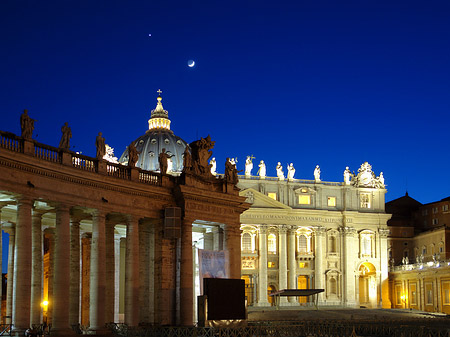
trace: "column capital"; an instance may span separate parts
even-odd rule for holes
[[[21,196],[16,199],[17,205],[17,206],[22,205],[30,205],[30,207],[33,206],[34,202],[34,200],[33,199],[26,196]]]
[[[351,237],[352,236],[356,236],[357,234],[356,228],[352,227],[344,226],[346,227],[339,227],[339,231],[340,231],[342,235]]]
[[[391,231],[387,228],[379,228],[378,231],[381,238],[387,238],[389,236],[390,232]]]
[[[267,233],[269,226],[264,224],[262,224],[258,226],[259,232],[261,234],[267,234]]]
[[[326,231],[326,228],[322,226],[314,226],[313,229],[314,227],[314,232],[317,236],[321,236],[325,235]]]
[[[289,231],[290,227],[291,226],[285,225],[281,225],[279,226],[278,227],[278,232],[281,234],[285,234]]]

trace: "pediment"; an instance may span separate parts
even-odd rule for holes
[[[247,198],[246,201],[252,205],[251,208],[265,208],[286,209],[290,209],[292,208],[282,203],[267,196],[252,188],[248,188],[239,192],[239,195]]]

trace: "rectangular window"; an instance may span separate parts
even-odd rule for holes
[[[299,262],[299,268],[307,268],[308,267],[308,263],[304,262]]]
[[[277,200],[277,193],[275,193],[269,192],[268,195],[268,197],[274,199],[272,200]]]
[[[302,205],[310,205],[311,203],[311,196],[309,195],[299,195],[299,204]]]
[[[438,213],[438,209],[439,208],[435,207],[432,209],[433,213],[434,214]]]
[[[432,221],[433,225],[437,225],[438,223],[438,219],[437,218],[433,218]]]
[[[276,263],[272,261],[269,261],[268,264],[268,268],[276,268]]]
[[[427,209],[423,209],[425,210],[422,210],[422,216],[424,216],[428,215]]]
[[[416,284],[410,284],[410,301],[411,305],[417,305],[416,294]]]
[[[371,208],[370,195],[365,193],[361,193],[360,196],[360,204],[361,208],[363,208],[367,209]]]
[[[328,206],[331,207],[335,207],[336,205],[336,197],[328,197]]]
[[[397,285],[395,286],[396,298],[396,304],[398,305],[402,305],[402,298],[401,293],[402,293],[401,289],[402,291],[401,285]]]
[[[442,282],[442,291],[443,305],[450,305],[450,281],[446,281]]]
[[[443,205],[442,208],[443,211],[448,211],[448,205]]]
[[[433,305],[433,287],[431,281],[430,283],[426,283],[425,287],[426,295],[426,305]]]

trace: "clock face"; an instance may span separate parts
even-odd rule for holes
[[[372,178],[372,176],[371,172],[365,171],[367,172],[362,172],[360,176],[360,181],[361,185],[370,185]]]

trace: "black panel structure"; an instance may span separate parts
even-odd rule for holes
[[[246,318],[245,307],[245,281],[240,279],[230,279],[208,278],[203,278],[204,286],[204,293],[207,297],[207,320],[223,320],[244,319]]]

